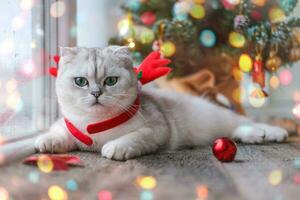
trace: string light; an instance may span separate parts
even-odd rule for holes
[[[251,71],[253,66],[253,62],[251,58],[248,54],[242,54],[239,59],[239,66],[241,70],[245,72],[249,72]]]
[[[236,48],[241,48],[245,46],[246,40],[243,34],[233,31],[229,34],[229,41],[230,45]]]

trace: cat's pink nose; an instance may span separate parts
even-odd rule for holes
[[[92,91],[91,94],[92,95],[96,98],[97,98],[102,94],[101,91]]]

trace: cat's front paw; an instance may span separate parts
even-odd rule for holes
[[[127,160],[140,155],[142,153],[137,149],[132,148],[130,144],[128,142],[124,141],[110,141],[103,146],[101,152],[102,156],[107,158],[110,159],[118,160],[122,161]]]
[[[69,149],[68,143],[67,143],[65,138],[64,137],[60,137],[57,135],[56,135],[48,133],[46,134],[40,135],[35,142],[35,149],[42,153],[47,153],[45,152],[54,153],[63,153],[68,151]]]
[[[288,132],[280,127],[272,126],[265,124],[254,124],[253,126],[248,125],[244,126],[241,126],[236,129],[233,135],[235,139],[244,143],[248,143],[255,144],[253,143],[273,142],[282,142],[286,140],[288,136]]]

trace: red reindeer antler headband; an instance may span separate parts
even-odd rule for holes
[[[149,54],[142,62],[139,67],[134,67],[134,71],[135,71],[138,77],[138,78],[143,85],[156,79],[160,77],[168,74],[171,70],[172,69],[166,66],[167,65],[171,62],[169,59],[161,58],[161,54],[159,52],[155,51]],[[58,69],[58,67],[49,67],[49,72],[53,77],[57,77]],[[61,57],[57,55],[53,57],[55,63],[56,63],[57,66]]]

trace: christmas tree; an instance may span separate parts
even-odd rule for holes
[[[196,72],[202,69],[208,69],[215,74],[217,82],[223,81],[225,77],[232,76],[237,79],[240,72],[248,73],[252,76],[253,82],[259,84],[261,88],[265,88],[265,73],[274,73],[281,67],[289,66],[294,62],[300,59],[300,19],[290,16],[299,1],[295,0],[174,0],[128,0],[123,6],[125,17],[118,23],[119,32],[118,36],[110,40],[110,44],[127,45],[131,48],[134,60],[139,63],[152,50],[160,51],[162,55],[171,59],[173,71],[170,77],[182,77]]]

